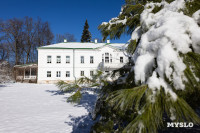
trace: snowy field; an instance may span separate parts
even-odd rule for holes
[[[0,133],[68,133],[72,132],[76,133],[80,132],[85,133],[89,132],[92,122],[91,116],[89,112],[91,112],[97,98],[96,94],[90,91],[86,91],[83,95],[83,99],[81,100],[80,104],[73,104],[66,102],[66,101],[70,94],[64,94],[60,93],[55,85],[24,84],[15,83],[13,84],[3,84],[5,85],[0,84]]]

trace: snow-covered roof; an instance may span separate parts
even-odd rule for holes
[[[31,63],[27,64],[16,65],[13,67],[19,67],[17,68],[26,67],[37,67],[37,64],[35,63]]]
[[[95,49],[100,48],[106,46],[110,46],[114,47],[118,49],[122,49],[125,45],[125,43],[88,43],[72,42],[63,43],[65,42],[61,43],[60,43],[44,46],[37,48],[40,49]]]

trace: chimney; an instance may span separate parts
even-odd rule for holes
[[[67,41],[67,39],[64,39],[65,44]]]
[[[95,43],[98,43],[98,41],[99,40],[95,39]]]
[[[108,38],[107,43],[110,43],[110,40]]]

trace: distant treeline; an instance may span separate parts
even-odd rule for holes
[[[52,31],[48,22],[44,22],[39,18],[35,20],[32,18],[28,17],[24,17],[23,19],[14,18],[12,19],[2,21],[1,19],[0,24],[0,61],[2,60],[6,60],[13,64],[21,64],[28,63],[37,62],[37,47],[48,45],[53,43],[62,42],[64,38],[69,39],[69,41],[76,41],[76,40],[72,34],[67,33],[63,35],[59,34],[56,35],[56,39],[54,39],[54,35]]]

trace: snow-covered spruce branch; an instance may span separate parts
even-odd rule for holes
[[[78,80],[71,83],[66,83],[65,81],[61,81],[57,82],[57,86],[62,92],[67,93],[73,92],[74,94],[68,98],[69,103],[70,102],[79,103],[81,99],[82,95],[81,94],[81,90],[84,88],[94,88],[92,87],[100,88],[104,85],[108,84],[108,80],[107,79],[109,75],[107,74],[105,74],[101,71],[97,70],[95,74],[90,78],[85,76],[81,78],[78,79]]]
[[[144,133],[149,132],[156,132],[164,126],[166,119],[170,121],[178,121],[193,122],[196,124],[200,124],[199,116],[194,112],[195,106],[199,107],[200,83],[200,32],[199,22],[200,18],[200,0],[150,0],[152,1],[146,0],[148,3],[143,3],[144,8],[140,14],[139,12],[139,24],[134,27],[129,27],[127,22],[121,28],[119,24],[115,25],[108,30],[108,23],[102,27],[100,25],[100,29],[104,37],[119,38],[124,33],[128,33],[127,31],[134,30],[130,40],[129,49],[132,54],[133,66],[127,77],[127,82],[123,85],[113,85],[113,89],[105,87],[105,89],[110,89],[116,91],[104,91],[104,96],[101,97],[100,101],[104,104],[99,113],[102,115],[103,122],[99,121],[99,126],[111,121],[113,122],[113,127],[117,125],[119,130],[125,132],[140,132]],[[125,27],[132,28],[127,30],[121,30]],[[108,112],[113,112],[111,117]],[[128,12],[135,12],[135,10],[131,10]],[[125,19],[129,20],[129,16]],[[121,11],[120,15],[124,13]],[[115,117],[116,114],[119,117]]]

